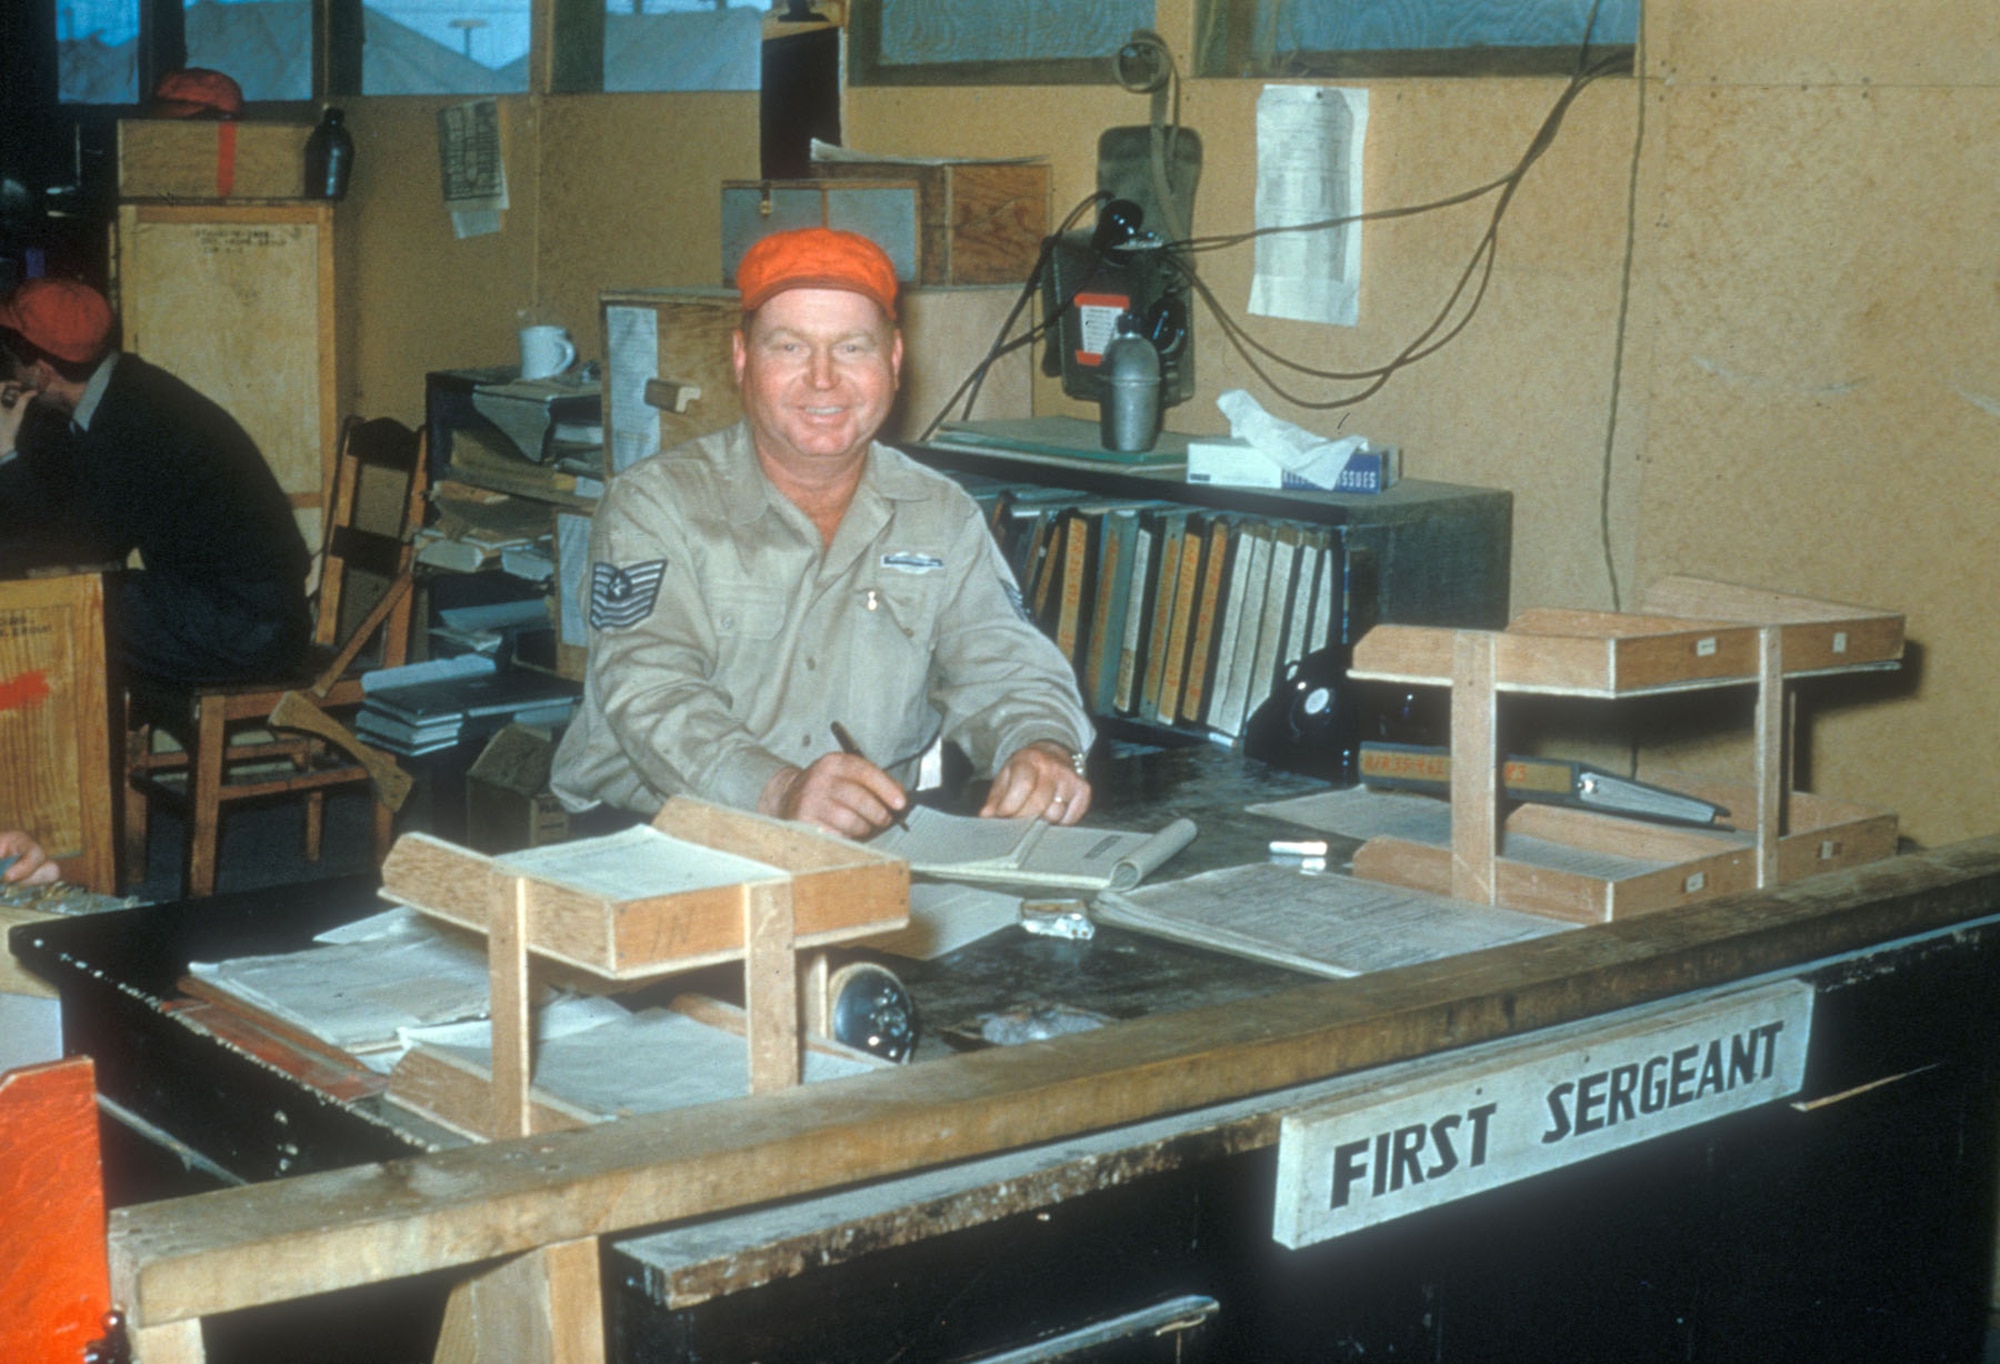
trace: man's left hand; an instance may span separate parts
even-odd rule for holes
[[[1091,786],[1074,770],[1069,752],[1053,741],[1036,741],[1012,754],[997,772],[979,816],[1005,818],[1040,817],[1054,824],[1074,825],[1087,812],[1091,801]]]

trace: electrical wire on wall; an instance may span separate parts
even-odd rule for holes
[[[1501,221],[1527,173],[1553,143],[1568,112],[1585,87],[1624,65],[1622,57],[1613,56],[1579,67],[1545,118],[1518,162],[1508,173],[1482,185],[1426,203],[1226,235],[1191,239],[1170,245],[1168,259],[1182,264],[1183,272],[1222,331],[1252,371],[1278,396],[1304,410],[1327,410],[1357,405],[1381,390],[1399,371],[1438,352],[1465,329],[1477,312],[1491,278]],[[1410,217],[1471,202],[1497,192],[1498,196],[1484,233],[1436,316],[1390,360],[1378,367],[1349,371],[1316,368],[1285,356],[1253,338],[1191,268],[1184,264],[1184,256],[1236,247],[1262,237],[1285,232],[1321,231],[1345,225]],[[1329,399],[1316,399],[1286,389],[1257,357],[1312,379],[1365,384],[1360,390]],[[1469,287],[1472,295],[1454,320]]]
[[[1491,279],[1501,222],[1530,169],[1551,148],[1575,100],[1595,81],[1625,67],[1622,55],[1591,58],[1591,37],[1597,18],[1598,0],[1593,0],[1572,76],[1511,170],[1493,180],[1429,202],[1306,222],[1205,237],[1186,236],[1164,243],[1161,254],[1205,304],[1209,315],[1254,374],[1278,397],[1304,410],[1328,410],[1355,406],[1378,392],[1402,370],[1439,352],[1462,332],[1477,313]],[[1455,207],[1498,194],[1484,232],[1435,317],[1386,363],[1357,371],[1321,368],[1287,357],[1253,337],[1199,276],[1192,258],[1208,252],[1232,249],[1278,233],[1323,231],[1352,224],[1391,221]],[[1044,242],[1036,266],[985,357],[927,426],[919,440],[931,437],[963,396],[966,418],[985,374],[999,358],[1037,340],[1053,329],[1074,300],[1063,297],[1031,330],[1010,341],[1006,338],[1048,267],[1053,246],[1090,205],[1108,197],[1102,192],[1083,200]],[[1120,54],[1120,79],[1126,88],[1152,95],[1156,159],[1165,140],[1161,132],[1169,96],[1175,130],[1179,122],[1179,78],[1156,35],[1135,33],[1130,49],[1148,48],[1142,37],[1159,46],[1150,69]],[[1264,362],[1310,379],[1363,385],[1359,390],[1320,400],[1291,390],[1278,380]],[[1608,466],[1604,497],[1606,556],[1608,566]],[[1621,349],[1625,288],[1621,286]]]
[[[1061,308],[1052,311],[1050,316],[1010,341],[1008,335],[1039,288],[1056,241],[1082,217],[1085,211],[1109,197],[1106,191],[1098,191],[1084,198],[1068,213],[1053,233],[1043,239],[1035,266],[1031,269],[1020,294],[1002,322],[986,355],[945,401],[919,434],[919,443],[931,438],[947,418],[952,408],[963,399],[962,421],[969,418],[985,377],[995,363],[1006,355],[1032,344],[1046,334],[1060,316]],[[1062,307],[1069,307],[1069,300],[1064,300]]]

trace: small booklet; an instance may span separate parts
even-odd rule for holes
[[[913,871],[951,879],[1006,881],[1081,889],[1130,889],[1196,838],[1198,828],[1188,819],[1178,819],[1154,833],[1052,825],[1040,819],[986,819],[948,814],[918,805],[907,812],[908,831],[891,827],[868,842],[869,849],[907,859]]]

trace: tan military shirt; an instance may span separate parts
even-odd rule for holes
[[[651,815],[671,793],[752,809],[770,778],[786,766],[802,767],[838,747],[830,726],[842,722],[866,755],[908,786],[918,758],[939,735],[956,742],[984,774],[1031,741],[1050,740],[1076,752],[1088,747],[1092,732],[1067,662],[1020,609],[1020,593],[973,501],[958,485],[878,443],[830,547],[804,513],[772,488],[758,467],[748,428],[740,424],[636,464],[615,478],[594,517],[585,601],[592,627],[585,696],[556,756],[552,788],[574,810],[601,802]]]

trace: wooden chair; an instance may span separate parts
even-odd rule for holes
[[[375,850],[378,862],[389,851],[393,818],[411,783],[389,755],[362,743],[328,712],[360,706],[363,650],[379,638],[370,666],[397,666],[407,661],[413,603],[412,536],[423,520],[426,463],[424,437],[393,420],[349,418],[343,427],[319,570],[313,657],[300,675],[200,689],[168,703],[171,720],[127,691],[124,849],[127,884],[143,878],[150,803],[160,799],[182,810],[189,830],[182,894],[203,897],[215,890],[222,809],[231,802],[302,795],[306,803],[305,853],[311,861],[320,858],[326,790],[364,781],[375,785]],[[181,751],[155,752],[155,728],[166,729],[184,740]],[[371,530],[359,525],[364,507],[383,511],[375,519],[395,524]]]

